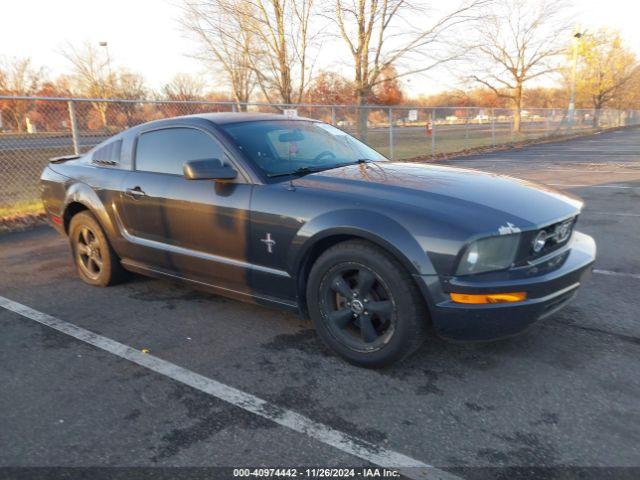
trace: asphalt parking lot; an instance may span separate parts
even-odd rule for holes
[[[372,371],[350,366],[327,352],[308,323],[291,314],[221,298],[162,281],[136,277],[122,285],[101,290],[83,284],[75,274],[65,240],[46,227],[0,236],[0,296],[120,343],[216,382],[266,401],[278,412],[257,416],[245,402],[226,403],[213,391],[208,393],[0,307],[0,467],[51,466],[82,467],[156,466],[160,467],[357,466],[376,464],[386,453],[436,467],[425,474],[436,478],[449,471],[463,478],[504,478],[502,469],[473,469],[477,467],[640,467],[640,173],[640,129],[609,132],[580,139],[452,160],[448,164],[492,171],[544,183],[579,195],[587,202],[577,228],[595,237],[599,251],[595,271],[571,305],[517,338],[488,344],[451,344],[433,337],[413,358],[388,370]],[[311,422],[296,430],[282,420],[293,411]],[[348,434],[348,442],[337,442],[332,432]]]

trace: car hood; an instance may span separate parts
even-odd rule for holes
[[[499,231],[496,233],[508,233],[512,230],[536,228],[578,214],[582,207],[582,201],[577,198],[544,186],[506,176],[474,170],[414,163],[396,162],[378,162],[365,164],[352,165],[310,174],[296,181],[296,185],[339,192],[363,198],[370,198],[388,205],[393,203],[428,211],[432,217],[436,216],[447,222],[463,223],[472,231]]]

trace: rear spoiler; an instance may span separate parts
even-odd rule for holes
[[[64,163],[64,162],[80,158],[81,155],[67,155],[65,156],[61,156],[50,158],[49,161],[51,163]]]

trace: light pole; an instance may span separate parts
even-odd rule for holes
[[[578,51],[578,47],[579,41],[583,34],[582,32],[578,32],[573,35],[574,39],[573,46],[573,55],[572,76],[571,83],[570,100],[568,114],[568,125],[570,131],[573,126],[574,115],[575,107],[575,99],[576,79],[577,73]]]
[[[111,63],[108,45],[108,41],[100,41],[98,46],[105,48],[106,57],[107,61],[107,66],[109,78],[109,82],[113,81],[112,80],[112,76]]]
[[[107,64],[108,76],[107,81],[102,84],[102,98],[112,97],[115,84],[112,72],[110,56],[107,41],[100,41],[98,46],[105,48]],[[100,109],[102,117],[103,125],[106,130],[108,127],[108,119],[107,115],[108,103],[102,103]]]

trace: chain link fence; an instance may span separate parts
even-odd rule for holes
[[[388,157],[394,159],[427,158],[485,146],[495,146],[520,141],[640,124],[640,111],[620,110],[577,110],[571,114],[565,109],[528,109],[521,112],[519,129],[512,110],[506,109],[456,107],[398,107],[338,105],[292,105],[255,103],[239,105],[231,102],[187,102],[27,97],[0,97],[0,218],[15,213],[40,209],[38,180],[42,170],[51,157],[85,152],[112,135],[140,123],[173,116],[212,112],[247,111],[296,115],[326,121],[358,137]]]

